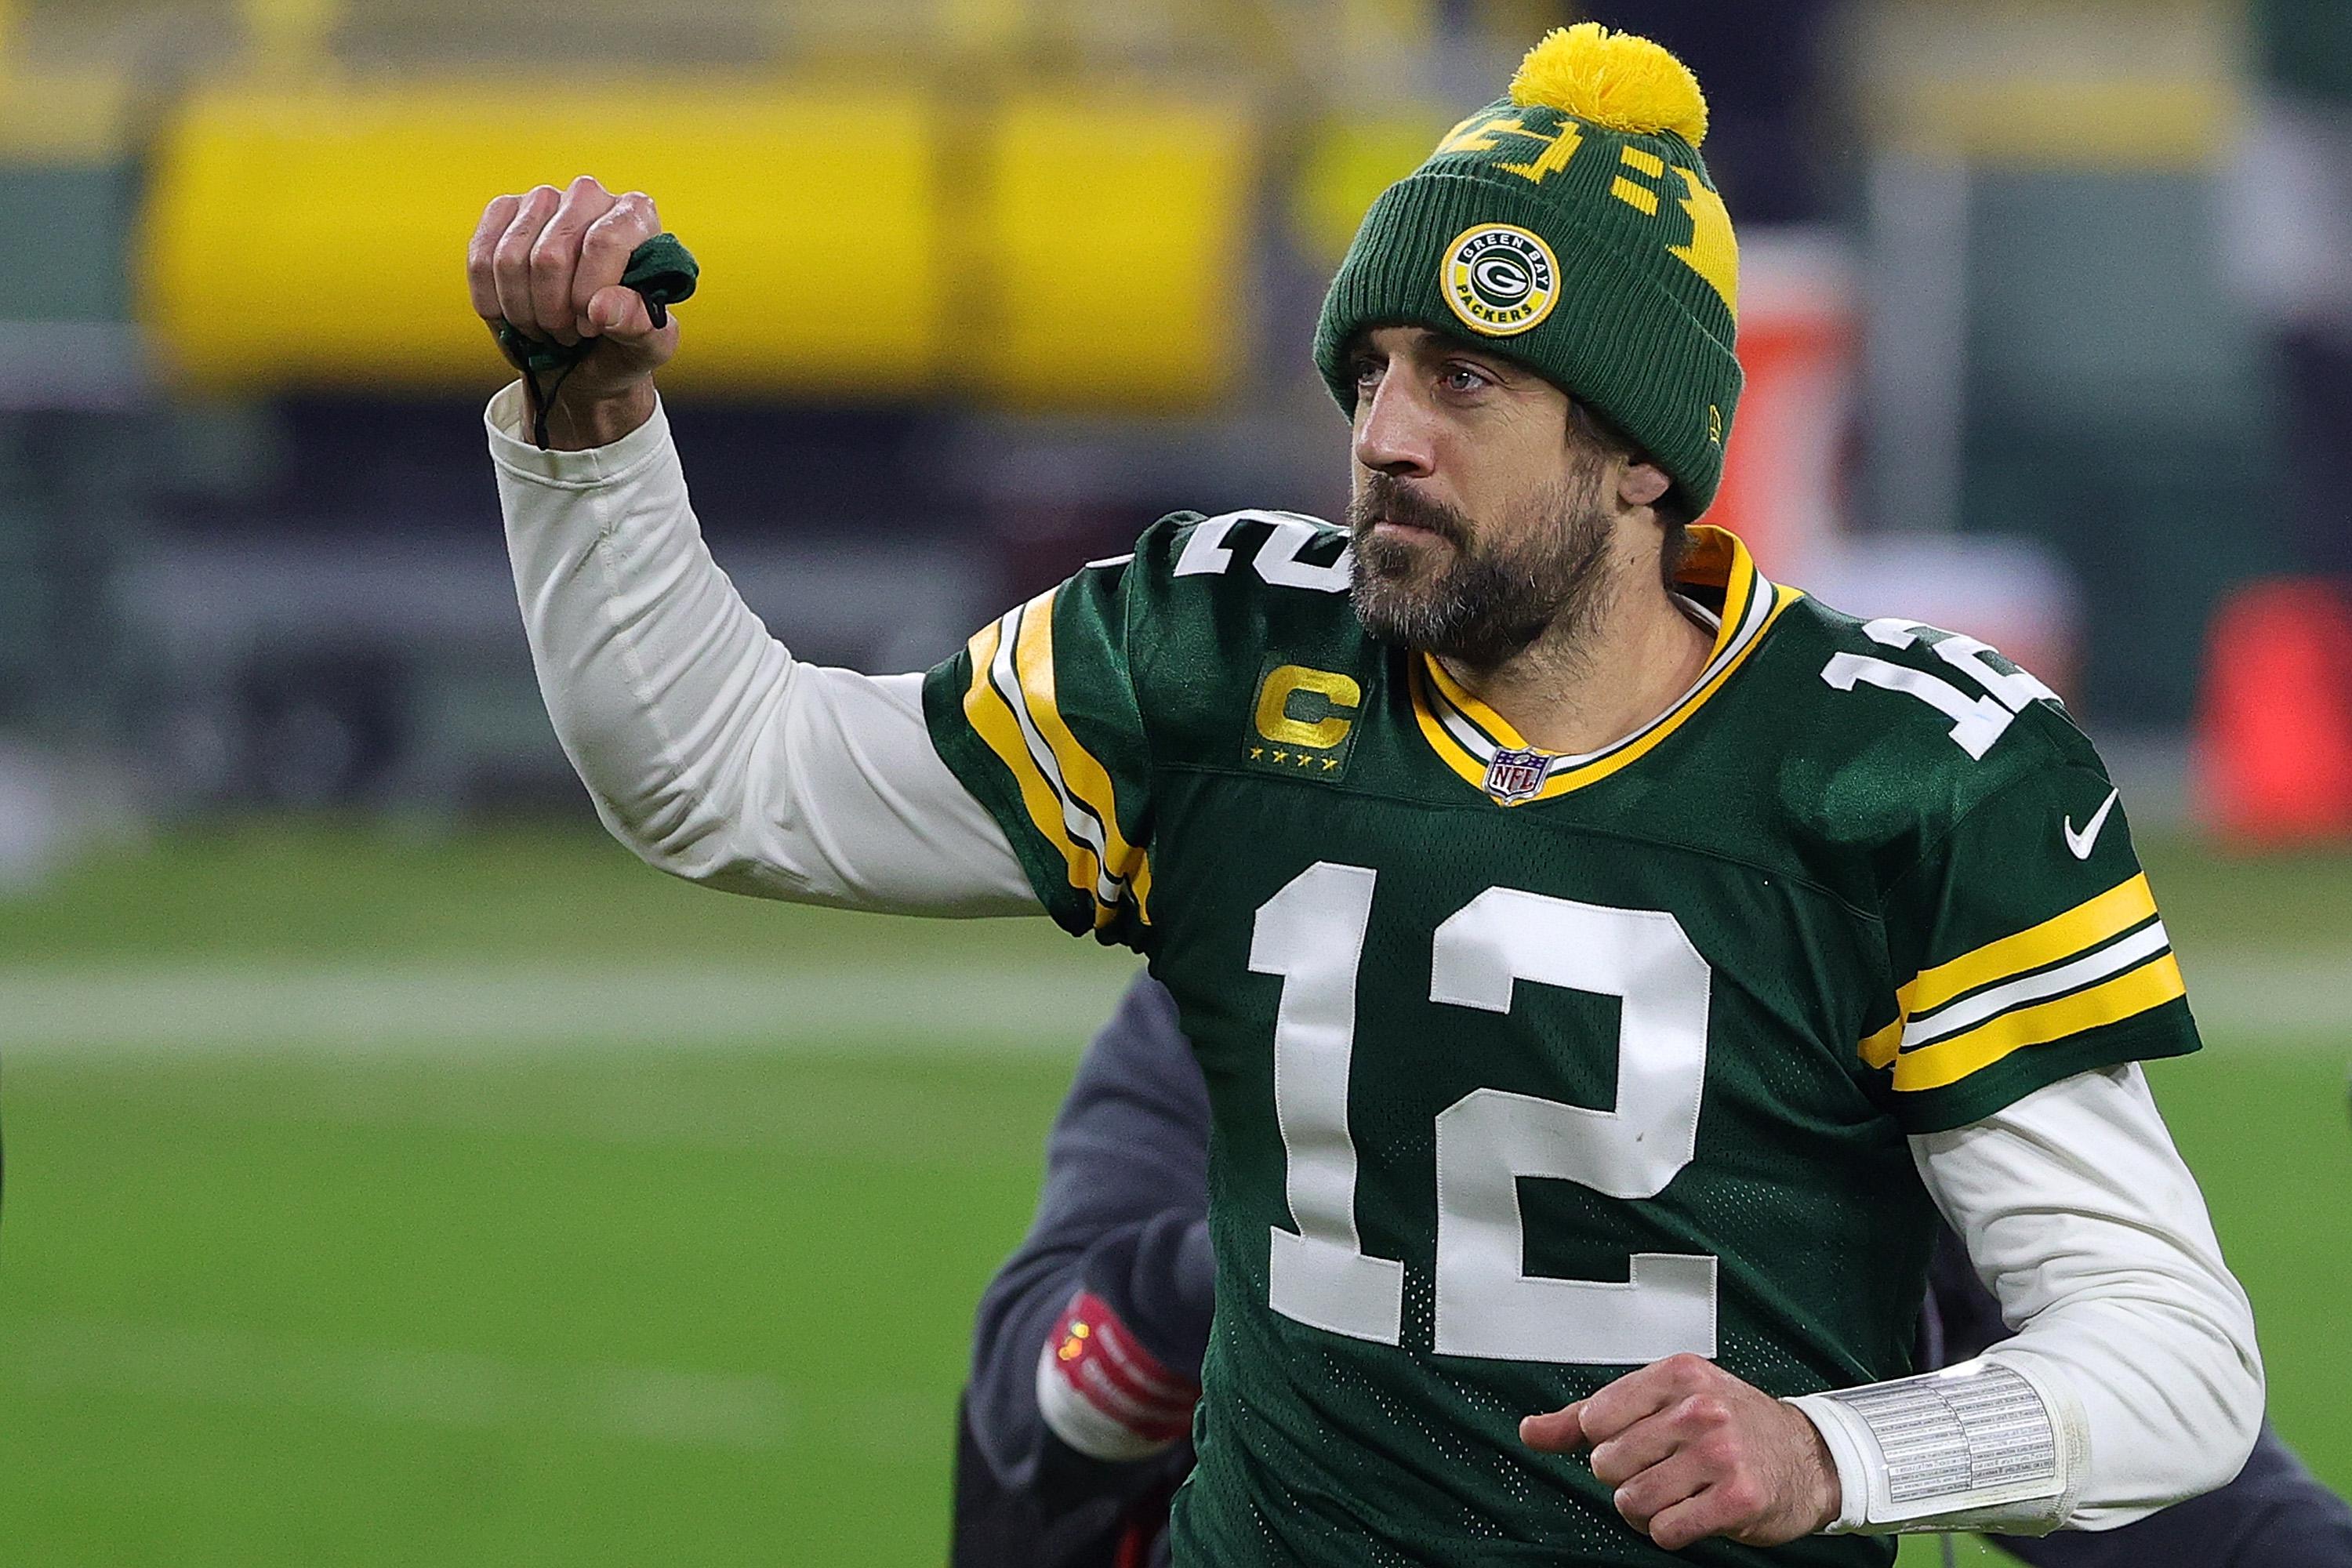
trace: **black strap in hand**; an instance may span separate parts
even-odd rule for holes
[[[548,409],[567,374],[593,351],[594,340],[585,339],[572,345],[530,337],[503,319],[491,328],[500,347],[521,370],[533,407],[533,435],[541,450],[549,447]],[[635,247],[620,282],[644,297],[653,327],[658,329],[667,324],[667,307],[691,297],[697,287],[699,267],[691,254],[674,235],[665,231]],[[539,377],[551,374],[552,380],[542,391]]]

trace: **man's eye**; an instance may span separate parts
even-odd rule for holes
[[[1367,360],[1358,360],[1353,368],[1353,379],[1358,385],[1364,385],[1378,380],[1381,372],[1381,367],[1377,362]]]
[[[1442,384],[1446,390],[1458,393],[1474,391],[1488,384],[1488,378],[1476,369],[1466,365],[1455,365],[1447,368],[1442,379]]]

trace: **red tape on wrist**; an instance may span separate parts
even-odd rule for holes
[[[1056,1321],[1041,1363],[1041,1399],[1049,1426],[1075,1447],[1101,1458],[1132,1458],[1168,1446],[1189,1433],[1192,1410],[1200,1395],[1199,1384],[1171,1371],[1144,1348],[1105,1300],[1081,1289]]]

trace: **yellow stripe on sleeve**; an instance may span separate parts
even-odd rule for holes
[[[2046,1043],[2127,1018],[2185,994],[2185,985],[2175,957],[2168,952],[2136,969],[2080,992],[1996,1017],[1979,1027],[1895,1058],[1892,1085],[1897,1091],[1916,1091],[1946,1087],[1990,1066],[2020,1048]]]
[[[1922,972],[1896,994],[1901,1013],[1906,1016],[1924,1013],[1978,987],[2065,960],[2126,931],[2155,915],[2157,909],[2145,875],[2140,874],[2053,919]]]
[[[1859,1049],[1862,1058],[1873,1068],[1885,1068],[1895,1060],[1899,1051],[1901,1038],[1907,1020],[1899,1011],[1891,1023],[1862,1041]]]
[[[973,675],[962,706],[972,729],[1010,770],[1017,783],[1025,809],[1041,836],[1066,860],[1069,883],[1100,907],[1096,896],[1097,865],[1092,850],[1071,838],[1063,824],[1061,803],[1029,752],[1015,715],[990,681],[990,669],[1001,645],[1001,622],[991,622],[973,636],[968,645]]]
[[[1054,590],[1048,590],[1025,605],[1014,650],[1014,672],[1032,720],[1055,758],[1064,784],[1073,797],[1093,809],[1102,823],[1108,874],[1126,882],[1136,904],[1139,920],[1148,924],[1149,862],[1144,853],[1125,842],[1118,818],[1115,791],[1108,771],[1076,738],[1059,713],[1052,633]],[[1107,923],[1115,910],[1097,905],[1097,926]]]

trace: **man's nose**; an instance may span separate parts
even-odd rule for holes
[[[1434,468],[1433,423],[1427,406],[1412,396],[1402,376],[1384,374],[1360,410],[1353,442],[1355,459],[1365,468],[1399,477],[1429,477]]]

